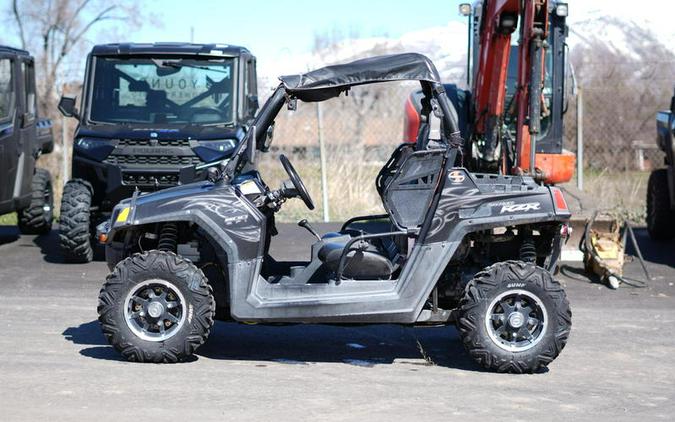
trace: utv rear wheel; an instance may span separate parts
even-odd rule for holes
[[[141,254],[136,254],[120,262],[108,277],[99,295],[98,314],[103,333],[110,344],[128,360],[138,362],[172,363],[187,360],[206,340],[214,323],[215,303],[211,288],[202,271],[189,261],[170,252],[151,251]]]
[[[667,169],[660,169],[652,172],[649,178],[648,184],[647,201],[647,226],[650,237],[655,240],[668,240],[675,237],[675,210],[671,209],[668,181]]]
[[[470,356],[484,368],[500,372],[519,373],[530,373],[540,371],[556,358],[565,345],[571,329],[571,311],[563,288],[547,271],[532,264],[516,261],[510,261],[492,265],[476,275],[466,288],[464,296],[460,302],[459,315],[457,323],[462,341]]]
[[[59,225],[60,231],[59,236],[62,253],[67,261],[83,263],[90,262],[93,258],[93,250],[91,241],[90,224],[90,211],[92,199],[93,187],[87,182],[79,179],[75,179],[70,181],[65,185],[62,198]]]
[[[22,234],[46,234],[51,230],[53,215],[53,192],[50,172],[44,169],[37,168],[33,177],[32,184],[32,196],[30,205],[27,208],[20,210],[18,226]]]

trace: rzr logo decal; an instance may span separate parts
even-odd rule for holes
[[[541,205],[540,203],[525,203],[523,204],[518,204],[502,205],[500,213],[526,212],[527,211],[539,210]]]
[[[451,171],[448,175],[449,180],[450,178],[451,183],[455,184],[462,183],[465,179],[463,172],[455,170],[456,171]]]

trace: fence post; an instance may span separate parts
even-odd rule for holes
[[[321,102],[316,102],[317,112],[317,119],[318,131],[320,160],[321,180],[322,199],[323,219],[324,222],[330,222],[330,217],[328,199],[327,174],[326,167],[326,161],[324,141],[323,131]]]
[[[577,147],[577,155],[576,159],[577,163],[577,188],[582,191],[583,191],[583,118],[583,91],[581,87],[579,87],[577,93],[577,107],[576,111],[577,127],[576,135]]]

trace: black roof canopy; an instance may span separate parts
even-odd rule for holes
[[[0,45],[0,53],[8,54],[18,56],[25,56],[27,57],[31,55],[25,50],[20,49],[11,47],[10,46]]]
[[[288,94],[306,102],[321,101],[337,96],[342,92],[348,90],[351,86],[374,83],[407,80],[415,80],[441,84],[440,78],[434,64],[426,56],[416,53],[405,53],[366,58],[348,63],[328,66],[302,74],[283,76],[279,78],[282,82]]]
[[[249,50],[243,47],[226,44],[201,44],[174,42],[162,42],[160,43],[114,43],[97,45],[93,47],[91,54],[97,56],[145,55],[193,55],[215,57],[233,57],[245,54],[250,54]]]

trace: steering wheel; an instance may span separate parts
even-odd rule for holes
[[[289,177],[291,182],[296,190],[298,194],[305,204],[312,211],[315,207],[314,203],[310,195],[300,177],[288,159],[285,155],[281,154],[279,158],[285,170]]]

